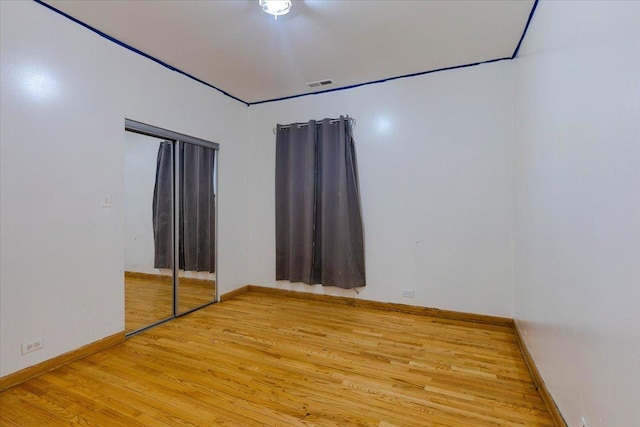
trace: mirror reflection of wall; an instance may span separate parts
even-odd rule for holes
[[[159,269],[154,267],[155,250],[153,223],[153,204],[158,154],[162,139],[131,132],[125,132],[125,258],[124,262],[125,272],[125,330],[129,332],[170,317],[174,315],[172,265]],[[171,225],[172,215],[172,203],[170,202],[163,213]],[[173,259],[172,252],[169,260]]]
[[[130,121],[127,121],[125,137],[125,327],[127,332],[137,331],[175,316],[181,315],[215,301],[216,297],[216,248],[217,144]],[[170,135],[169,139],[146,135],[157,130],[161,136]],[[183,142],[178,138],[184,138],[194,143]],[[142,131],[137,126],[142,125]]]

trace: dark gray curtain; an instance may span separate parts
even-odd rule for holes
[[[278,127],[276,141],[276,251],[277,255],[276,272],[276,280],[289,280],[293,282],[318,283],[313,279],[315,204],[316,128],[315,123],[299,128],[294,125],[284,128]]]
[[[365,286],[364,248],[362,219],[355,151],[349,120],[343,117],[338,120],[311,121],[303,125],[278,126],[276,141],[276,279],[349,288]]]
[[[180,190],[179,213],[179,268],[188,271],[204,271],[215,272],[215,197],[214,178],[215,150],[187,143],[181,143],[179,156],[180,168],[179,186]],[[154,268],[172,268],[172,229],[171,225],[172,199],[172,177],[171,142],[162,142],[159,148],[153,204],[153,222],[155,249]]]
[[[181,146],[180,184],[181,188],[180,195],[180,268],[186,271],[202,271],[215,272],[215,217],[214,162],[215,150],[208,148],[182,142]]]
[[[156,176],[152,208],[153,221],[154,249],[154,268],[172,268],[173,264],[172,211],[173,213],[173,204],[172,200],[173,190],[173,171],[172,142],[164,141],[160,143],[157,159]]]

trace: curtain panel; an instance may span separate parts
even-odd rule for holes
[[[187,143],[179,143],[180,176],[178,181],[180,198],[179,203],[179,269],[187,271],[200,271],[215,272],[215,197],[214,178],[215,150],[209,148]],[[152,210],[153,214],[154,250],[154,268],[172,268],[173,262],[172,210],[173,184],[172,180],[173,164],[172,150],[173,142],[165,141],[160,144],[158,152],[156,175]]]
[[[340,119],[326,119],[317,122],[313,120],[304,124],[278,125],[276,139],[276,280],[284,280],[344,288],[365,287],[364,237],[355,148],[350,120],[341,115]]]

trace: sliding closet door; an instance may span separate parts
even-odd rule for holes
[[[173,142],[154,137],[125,131],[125,199],[124,203],[125,219],[125,332],[131,332],[174,316],[174,296],[173,273],[174,254],[173,231],[174,218],[173,213]]]
[[[216,300],[216,250],[217,166],[217,150],[207,146],[180,142],[178,146],[177,167],[178,180],[176,178],[178,203],[176,225],[179,235],[177,258],[178,268],[177,303],[177,314],[183,314],[201,306],[211,303]]]
[[[148,327],[207,305],[216,301],[217,233],[217,162],[218,144],[205,140],[132,120],[125,119],[126,244],[125,249],[125,328],[128,333],[137,333]]]

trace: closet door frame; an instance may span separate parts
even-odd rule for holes
[[[219,286],[218,279],[219,275],[218,250],[218,207],[219,203],[217,183],[218,179],[219,149],[219,144],[214,142],[184,134],[125,118],[125,131],[128,131],[167,140],[172,142],[173,180],[173,187],[172,202],[173,206],[172,219],[172,231],[174,247],[172,271],[173,295],[173,316],[164,319],[125,334],[127,337],[131,336],[180,316],[187,314],[206,306],[219,301]],[[180,190],[179,186],[180,168],[179,144],[188,143],[215,150],[214,165],[215,180],[216,184],[215,191],[215,269],[215,295],[213,300],[209,302],[182,312],[179,311],[179,238],[178,234],[179,226],[179,210]]]

